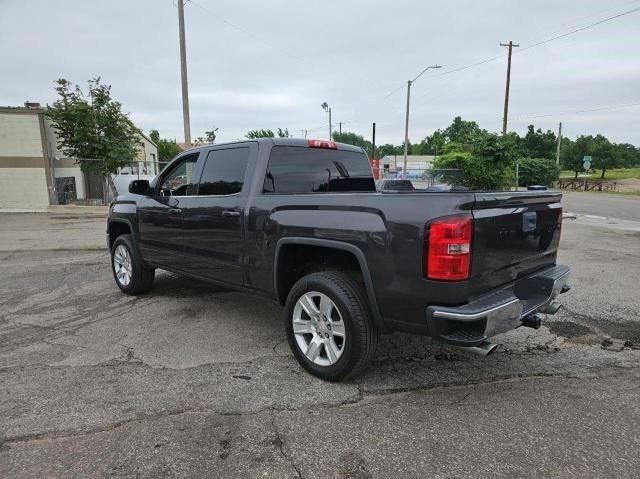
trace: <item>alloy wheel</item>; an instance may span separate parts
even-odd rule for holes
[[[335,303],[326,294],[316,291],[311,291],[303,294],[298,300],[294,308],[292,318],[293,331],[297,346],[306,357],[315,364],[321,366],[330,366],[336,363],[343,353],[346,345],[346,328],[341,314]]]

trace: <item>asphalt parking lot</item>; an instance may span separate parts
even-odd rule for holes
[[[376,362],[366,374],[342,384],[325,383],[303,372],[290,354],[284,335],[280,308],[256,296],[235,292],[167,273],[158,274],[153,292],[139,297],[123,296],[113,282],[104,243],[104,216],[71,214],[49,215],[0,215],[0,477],[236,477],[261,478],[514,477],[637,477],[640,466],[640,313],[640,232],[572,218],[565,220],[559,261],[573,268],[572,290],[563,297],[566,307],[537,331],[524,328],[496,337],[500,350],[485,359],[443,348],[429,339],[397,334],[383,337]]]

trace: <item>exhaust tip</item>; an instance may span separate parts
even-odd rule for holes
[[[488,356],[492,353],[497,349],[498,345],[488,341],[484,341],[480,345],[472,347],[461,347],[455,346],[460,350],[478,355],[484,357]]]

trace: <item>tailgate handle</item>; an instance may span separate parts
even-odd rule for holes
[[[239,211],[231,210],[226,210],[222,212],[222,216],[229,217],[236,217],[240,216],[240,212]]]

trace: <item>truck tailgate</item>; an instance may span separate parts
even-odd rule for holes
[[[510,282],[546,266],[555,264],[562,220],[561,194],[553,192],[498,192],[494,193],[477,193],[472,211],[474,222],[471,275],[469,283],[469,296],[481,294],[496,287]]]

